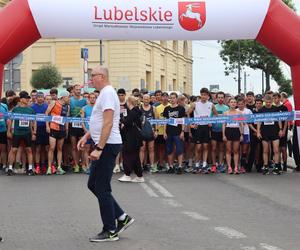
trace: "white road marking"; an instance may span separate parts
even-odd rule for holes
[[[240,248],[243,250],[256,250],[256,247],[248,246],[244,246]]]
[[[186,211],[182,212],[183,214],[188,216],[192,218],[192,219],[206,221],[210,220],[210,218],[203,216],[196,212],[193,212]]]
[[[171,199],[164,199],[164,202],[169,205],[175,208],[183,207],[184,206],[175,200]]]
[[[226,236],[231,239],[240,239],[248,237],[246,235],[231,228],[225,227],[215,227],[214,229],[215,231],[220,233]]]
[[[272,246],[265,243],[260,243],[260,247],[263,249],[268,250],[282,250],[282,249],[275,246]]]
[[[154,180],[152,179],[149,180],[149,181],[163,196],[167,198],[172,198],[174,197],[169,191]]]
[[[159,196],[145,183],[140,183],[140,185],[147,193],[150,197],[158,198]]]

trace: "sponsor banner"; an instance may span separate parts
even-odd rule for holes
[[[238,123],[251,123],[264,122],[287,121],[300,120],[300,111],[293,112],[287,112],[267,113],[233,116],[204,117],[202,118],[182,118],[176,119],[172,118],[168,119],[154,119],[149,121],[153,125],[163,125],[168,124],[174,126],[181,124],[189,125],[190,124],[199,124],[203,125],[208,124]],[[89,122],[89,118],[71,117],[51,116],[47,116],[42,114],[34,115],[28,115],[13,113],[7,112],[9,113],[0,113],[0,118],[15,120],[29,121],[50,122],[54,122],[60,124],[70,123],[77,124]]]
[[[228,0],[224,1],[216,0],[194,0],[188,1],[168,0],[164,1],[158,0],[145,0],[141,1],[121,0],[111,0],[107,1],[91,0],[53,0],[49,1],[33,0],[28,0],[30,8],[40,33],[43,38],[69,38],[102,39],[129,40],[177,40],[183,37],[187,40],[223,40],[235,38],[236,39],[255,39],[261,28],[269,8],[270,0],[243,0],[241,5],[241,0]]]

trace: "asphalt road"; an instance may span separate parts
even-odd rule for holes
[[[26,176],[0,177],[0,233],[4,238],[4,242],[0,244],[0,250],[16,250],[91,249],[128,249],[133,250],[138,249],[157,250],[168,249],[191,250],[195,249],[228,250],[240,249],[245,250],[277,250],[281,249],[292,250],[300,250],[300,174],[294,173],[290,173],[280,176],[264,176],[256,174],[249,174],[241,176],[215,175],[198,175],[186,174],[181,176],[161,174],[157,175],[146,175],[147,182],[143,184],[124,184],[116,182],[119,175],[114,177],[113,184],[114,195],[122,206],[130,215],[135,217],[136,221],[130,228],[121,235],[120,241],[109,243],[89,243],[88,238],[101,231],[102,226],[100,220],[97,201],[86,188],[87,176],[83,175],[49,176],[28,177]]]

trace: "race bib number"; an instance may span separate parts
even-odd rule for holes
[[[64,117],[58,116],[53,116],[52,118],[52,122],[56,123],[60,125],[64,125],[63,118]]]
[[[22,128],[29,128],[30,122],[28,121],[23,120],[19,120],[19,127]]]
[[[126,117],[127,117],[127,109],[123,109],[122,112],[123,116]]]
[[[72,128],[82,128],[82,124],[79,122],[72,122]]]
[[[264,122],[264,125],[271,126],[269,125],[274,125],[276,123],[272,122]]]

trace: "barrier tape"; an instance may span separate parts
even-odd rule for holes
[[[226,116],[209,117],[195,118],[182,118],[176,119],[172,118],[168,119],[153,119],[149,121],[153,125],[163,125],[167,124],[175,126],[181,124],[187,125],[192,124],[204,125],[211,124],[236,123],[255,123],[259,122],[280,121],[287,121],[300,120],[300,111],[295,111],[291,112],[264,113],[262,113],[248,115]],[[5,113],[0,113],[0,119],[21,120],[27,121],[48,122],[55,122],[61,124],[76,122],[77,123],[82,123],[89,122],[89,118],[73,117],[49,116],[42,114],[33,115],[14,113],[9,112]]]

